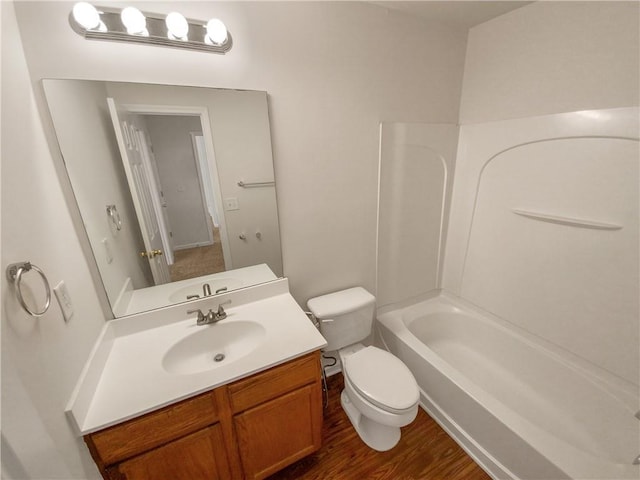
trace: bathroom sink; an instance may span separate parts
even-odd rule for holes
[[[180,340],[167,350],[162,359],[162,366],[167,372],[177,374],[194,374],[228,365],[249,354],[264,341],[266,330],[261,324],[251,321],[244,321],[240,320],[225,323],[224,320],[216,324],[194,327],[194,332]]]

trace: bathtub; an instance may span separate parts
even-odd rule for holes
[[[413,373],[421,389],[421,406],[494,478],[535,479],[640,479],[640,467],[632,463],[640,453],[640,422],[634,415],[638,409],[638,389],[593,366],[453,296],[442,295],[378,314],[376,336],[381,345],[403,360]]]

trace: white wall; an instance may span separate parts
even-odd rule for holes
[[[82,217],[109,301],[114,306],[127,279],[132,280],[134,288],[144,288],[152,285],[148,262],[140,258],[139,251],[144,247],[121,159],[113,130],[113,126],[106,102],[107,93],[104,84],[98,83],[49,81],[45,87],[48,108],[54,123],[57,139]],[[106,205],[115,205],[122,221],[121,231],[115,228],[106,211]],[[104,240],[108,242],[111,259],[109,263]]]
[[[2,1],[2,147],[1,207],[2,211],[2,273],[0,280],[2,295],[2,434],[4,462],[6,453],[17,455],[11,462],[12,475],[28,473],[30,478],[65,479],[101,478],[86,452],[82,441],[73,434],[63,412],[86,359],[104,323],[102,311],[69,214],[44,134],[32,90],[12,4]],[[46,314],[37,320],[29,316],[18,305],[12,285],[8,285],[3,271],[7,264],[28,259],[44,270],[52,287],[62,280],[67,284],[76,312],[68,324],[64,322],[60,309],[55,300]],[[37,278],[30,274],[24,283],[38,285]]]
[[[180,2],[180,11],[190,18],[223,18],[233,36],[235,45],[229,54],[222,56],[164,48],[84,40],[69,28],[67,19],[72,3],[44,2],[21,2],[16,5],[33,82],[46,77],[103,79],[267,90],[269,94],[274,156],[285,275],[290,278],[293,295],[302,303],[309,297],[348,286],[361,285],[373,290],[375,279],[375,259],[378,138],[379,121],[438,122],[457,122],[466,33],[417,20],[362,2]],[[159,2],[140,2],[141,9],[167,14],[176,4]],[[42,43],[41,26],[47,23],[47,41]]]
[[[34,407],[18,402],[20,409],[2,413],[27,418],[40,417],[42,425],[35,421],[36,435],[26,430],[9,439],[11,445],[56,446],[61,467],[51,467],[48,478],[99,478],[86,449],[71,433],[62,411],[102,323],[100,304],[71,221],[56,172],[37,109],[45,105],[39,81],[43,78],[99,79],[268,90],[285,271],[298,301],[336,289],[359,284],[372,290],[375,283],[376,212],[379,122],[399,120],[411,122],[457,122],[466,33],[412,19],[363,2],[180,2],[179,9],[188,17],[206,19],[215,15],[225,20],[234,38],[234,49],[226,56],[156,47],[84,40],[69,28],[68,15],[73,2],[20,2],[15,5],[2,1],[3,120],[2,125],[2,264],[29,258],[44,269],[53,284],[64,278],[77,309],[72,321],[65,325],[56,304],[42,320],[32,321],[18,309],[7,286],[3,284],[2,368],[15,368]],[[137,2],[143,10],[167,13],[177,7],[177,2]],[[37,456],[20,459],[37,469],[48,460]],[[3,388],[4,401],[18,398],[19,388]],[[16,18],[25,44],[23,54]],[[46,41],[41,31],[47,25]]]
[[[464,124],[590,109],[624,107],[638,104],[639,98],[639,7],[639,2],[597,1],[539,1],[513,11],[470,29],[469,34],[460,111],[460,123]]]
[[[586,242],[562,255],[561,242],[548,239],[546,255],[561,258],[554,266],[570,265],[550,278],[546,277],[542,259],[534,263],[539,274],[532,278],[523,267],[512,271],[517,281],[503,273],[493,278],[490,254],[470,248],[474,268],[485,272],[485,277],[471,289],[466,281],[467,244],[474,220],[475,202],[483,167],[490,158],[504,149],[527,142],[572,135],[621,135],[608,129],[616,126],[612,115],[602,114],[539,116],[557,113],[639,105],[639,2],[537,2],[504,15],[470,30],[462,97],[460,138],[446,251],[443,287],[459,296],[503,281],[510,282],[509,288],[502,288],[504,302],[511,301],[510,315],[496,302],[476,293],[472,299],[509,320],[633,383],[637,383],[637,291],[633,293],[633,282],[637,282],[637,270],[623,269],[618,276],[605,278],[626,278],[623,288],[611,289],[616,279],[605,288],[590,276],[581,275],[590,301],[575,302],[584,292],[571,296],[551,287],[574,273],[595,264],[588,262],[578,269],[567,260],[591,242]],[[540,308],[527,311],[527,301],[517,302],[516,295],[503,294],[511,289],[517,291],[521,299],[538,292]],[[578,179],[587,177],[585,168],[567,185],[565,203],[573,197],[568,194],[581,188]],[[593,255],[612,255],[603,242]],[[619,252],[632,264],[637,251]],[[542,319],[536,315],[544,315],[544,307],[564,318],[559,320],[550,314]],[[541,204],[552,211],[558,207],[545,205],[551,196],[529,207]],[[493,150],[480,151],[484,144],[496,145]],[[512,252],[506,249],[499,256],[504,260]],[[547,182],[549,187],[560,181],[558,176]],[[543,242],[548,238],[541,236],[529,240]],[[601,213],[582,213],[587,218]],[[589,309],[586,314],[573,306]],[[537,290],[528,287],[537,281]],[[600,285],[596,291],[587,285]],[[516,178],[506,177],[506,183]],[[633,202],[633,194],[626,201]],[[496,224],[489,228],[502,228]]]
[[[467,129],[464,124],[490,122],[505,118],[523,117],[591,109],[638,105],[640,79],[639,2],[536,2],[470,29],[460,112],[462,126],[461,135]],[[459,295],[462,278],[462,266],[479,172],[474,166],[457,162],[456,173],[442,287]],[[590,85],[593,77],[600,79],[597,92],[585,89],[582,83]],[[459,145],[458,160],[464,157],[466,148],[464,142]]]

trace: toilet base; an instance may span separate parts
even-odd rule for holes
[[[401,432],[399,427],[387,426],[376,422],[361,414],[351,401],[345,389],[341,394],[341,404],[348,417],[361,439],[371,448],[377,451],[387,451],[394,447],[399,441],[401,436]]]

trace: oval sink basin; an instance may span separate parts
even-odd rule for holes
[[[237,321],[225,323],[223,319],[220,323],[198,327],[195,331],[172,346],[163,356],[162,365],[167,372],[177,374],[191,374],[198,373],[227,365],[249,354],[264,341],[266,331],[264,327],[258,323],[251,321]]]
[[[187,296],[194,295],[199,295],[201,299],[204,296],[203,291],[205,283],[209,285],[212,293],[215,293],[215,291],[226,287],[227,291],[234,290],[243,286],[243,281],[233,278],[219,278],[219,279],[208,281],[201,281],[194,282],[175,291],[169,295],[168,300],[171,302],[179,302],[187,300]]]

